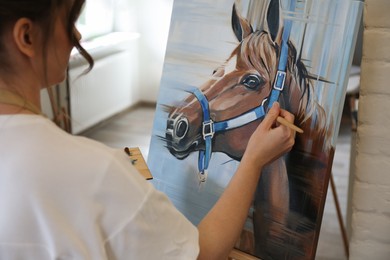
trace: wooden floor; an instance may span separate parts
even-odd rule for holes
[[[108,120],[82,134],[83,135],[102,142],[109,146],[118,148],[131,147],[139,147],[145,158],[147,158],[153,124],[155,107],[152,105],[138,106]],[[316,259],[321,260],[344,260],[348,258],[345,255],[343,243],[333,197],[331,190],[329,189],[325,207],[322,225],[319,240]],[[351,122],[348,113],[344,113],[340,128],[332,171],[345,224],[347,199],[351,140]]]

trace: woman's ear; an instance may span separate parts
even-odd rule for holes
[[[35,45],[37,44],[35,40],[36,40],[36,36],[34,30],[34,25],[32,21],[30,19],[26,18],[21,18],[15,22],[13,29],[13,38],[17,47],[19,51],[29,57],[34,57],[36,51]]]

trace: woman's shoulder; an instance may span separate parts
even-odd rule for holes
[[[29,131],[32,131],[36,133],[35,140],[41,142],[42,144],[49,143],[51,148],[58,154],[64,153],[68,150],[70,151],[68,155],[74,154],[76,156],[83,156],[81,155],[92,157],[111,159],[114,154],[118,152],[117,149],[112,148],[102,143],[92,139],[83,136],[71,134],[58,127],[54,122],[47,118],[39,118],[34,121],[34,124],[31,125]]]
[[[135,171],[134,167],[132,167],[130,158],[125,153],[124,149],[114,148],[92,139],[83,136],[75,135],[66,132],[56,126],[50,122],[46,122],[48,127],[44,142],[50,145],[53,150],[53,153],[60,155],[63,159],[68,158],[69,161],[76,162],[80,165],[86,165],[89,169],[93,169],[97,172],[111,172],[109,173],[122,172],[128,173]]]
[[[80,176],[87,176],[92,179],[101,178],[101,175],[108,175],[114,178],[121,178],[122,175],[132,175],[136,170],[132,166],[130,160],[122,149],[117,149],[109,147],[102,143],[82,136],[73,135],[64,131],[56,125],[49,119],[37,116],[21,116],[13,116],[3,121],[1,129],[2,133],[1,140],[9,143],[8,152],[12,153],[25,162],[24,165],[30,165],[30,168],[35,169],[41,174],[55,170],[58,174],[62,173],[70,179],[80,179]]]

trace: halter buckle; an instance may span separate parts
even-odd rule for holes
[[[202,131],[204,141],[207,137],[211,136],[209,137],[213,138],[215,131],[214,126],[214,122],[211,120],[210,120],[206,122],[203,122],[203,126]]]
[[[276,90],[281,91],[283,91],[286,77],[286,72],[278,70],[276,75],[274,84],[273,88]],[[281,82],[281,84],[278,83]]]

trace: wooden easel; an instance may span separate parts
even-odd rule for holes
[[[347,258],[349,258],[349,246],[346,229],[345,228],[343,219],[339,202],[336,188],[333,177],[333,173],[331,171],[330,178],[330,183],[333,196],[336,208],[337,215],[341,233],[343,241],[345,254],[346,254]],[[260,259],[256,257],[243,252],[237,249],[233,249],[228,258],[228,260],[260,260]]]
[[[133,165],[146,180],[150,180],[154,178],[153,177],[139,148],[138,147],[132,148],[125,147],[124,150],[125,152],[129,157]]]
[[[344,246],[344,250],[347,257],[348,259],[349,257],[349,246],[347,234],[343,219],[341,211],[337,193],[336,188],[333,177],[333,173],[331,173],[330,176],[330,182],[334,200],[335,202],[336,210],[339,223],[340,229],[342,236]]]
[[[59,95],[59,85],[55,85],[55,86],[48,87],[47,90],[49,98],[53,116],[53,122],[58,126],[64,130],[69,133],[71,132],[71,126],[70,117],[66,107],[60,105],[58,99],[59,101],[60,96]]]
[[[260,260],[260,259],[252,255],[250,255],[241,251],[237,249],[233,249],[228,258],[228,260]]]

